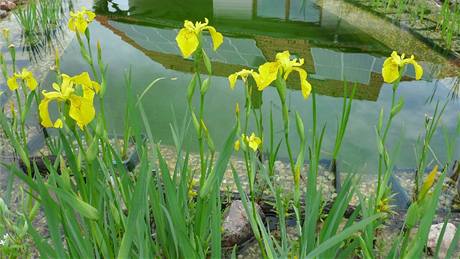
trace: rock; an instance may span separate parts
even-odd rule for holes
[[[441,242],[439,253],[439,258],[445,258],[448,250],[455,235],[456,231],[456,227],[451,223],[447,223],[447,224],[444,235]],[[435,252],[438,239],[441,233],[443,226],[444,223],[440,223],[438,224],[434,224],[431,226],[428,238],[427,246],[429,250],[433,253]]]
[[[0,10],[9,11],[10,11],[15,8],[16,8],[16,4],[14,2],[8,1],[2,1],[4,2],[0,2]]]
[[[223,226],[222,246],[232,248],[235,244],[239,244],[247,240],[252,236],[252,232],[251,227],[246,214],[243,204],[240,200],[233,201],[228,209],[224,215]],[[260,216],[264,217],[263,213],[260,208],[256,203],[256,208]]]
[[[7,1],[7,6],[9,10],[14,10],[12,9],[16,8],[16,4],[15,3],[11,1]]]
[[[4,18],[8,16],[8,12],[4,10],[1,10],[0,8],[0,19]]]

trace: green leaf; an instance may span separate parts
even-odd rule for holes
[[[91,143],[86,152],[86,157],[88,161],[88,162],[92,162],[97,157],[99,149],[99,139],[96,137],[94,137]]]
[[[445,258],[452,258],[452,257],[454,253],[457,249],[460,238],[460,226],[458,223],[456,227],[457,229],[453,239],[452,240],[451,245],[449,247]]]
[[[27,95],[27,99],[23,111],[22,109],[21,119],[21,123],[24,123],[26,119],[27,115],[29,111],[34,98],[34,92],[31,92]]]
[[[394,117],[395,116],[401,111],[404,106],[404,99],[401,97],[398,102],[397,105],[393,107],[390,113],[390,117]]]
[[[83,216],[90,219],[95,220],[99,219],[99,214],[98,210],[89,204],[80,199],[76,194],[68,192],[53,186],[47,185],[47,188],[54,191],[57,196],[64,201],[71,207],[81,214]]]
[[[212,67],[211,62],[205,51],[203,49],[202,54],[203,52],[203,58],[205,66],[209,75],[213,74],[212,73]]]
[[[235,127],[230,134],[227,139],[214,168],[212,173],[210,175],[206,180],[203,187],[200,191],[200,197],[203,198],[208,195],[213,191],[220,186],[224,174],[227,168],[229,160],[233,152],[233,147],[234,141],[236,134],[237,128]]]
[[[193,95],[195,89],[197,77],[197,73],[195,73],[192,78],[187,88],[187,99],[190,104]]]
[[[307,259],[309,258],[313,258],[317,257],[326,251],[331,248],[348,238],[356,232],[363,229],[364,228],[369,224],[378,219],[384,216],[384,214],[383,213],[379,213],[364,219],[357,223],[343,230],[343,231],[336,235],[328,239],[317,247],[306,256]]]
[[[200,91],[203,96],[207,91],[209,89],[210,83],[210,79],[208,78],[206,78],[202,83],[200,90]]]
[[[141,156],[141,163],[139,171],[139,177],[134,187],[134,192],[128,204],[127,202],[128,210],[129,212],[124,234],[121,241],[118,252],[117,258],[120,259],[130,258],[130,254],[132,245],[136,232],[137,226],[141,225],[142,227],[143,218],[139,216],[144,214],[146,209],[149,209],[145,205],[146,195],[148,192],[148,188],[151,177],[151,173],[149,171],[148,164],[145,151],[142,151]]]
[[[378,120],[378,124],[377,131],[380,132],[378,131],[382,130],[383,124],[383,120],[384,112],[383,107],[380,111]]]
[[[295,113],[296,117],[296,124],[298,133],[301,140],[305,140],[305,134],[304,125],[301,117],[299,113],[297,112]]]
[[[419,218],[419,207],[417,202],[413,202],[408,209],[406,216],[406,224],[409,228],[413,228],[416,224]]]

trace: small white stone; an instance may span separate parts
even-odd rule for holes
[[[439,253],[439,258],[443,259],[444,258],[445,258],[448,250],[455,235],[456,231],[456,227],[451,223],[447,223],[447,224],[444,235],[441,242]],[[438,223],[440,224],[435,224],[431,226],[428,239],[427,246],[430,250],[434,252],[436,250],[436,246],[444,223]]]

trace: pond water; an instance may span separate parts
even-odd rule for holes
[[[309,80],[319,95],[317,99],[320,124],[327,127],[323,149],[323,158],[330,158],[334,143],[337,120],[340,115],[345,81],[349,86],[356,85],[357,89],[348,128],[342,148],[340,162],[349,169],[365,173],[375,173],[377,156],[375,129],[381,107],[388,110],[391,100],[392,87],[382,81],[381,70],[384,59],[394,50],[415,55],[426,71],[421,81],[413,81],[413,70],[409,69],[397,92],[405,99],[405,106],[393,125],[390,135],[391,148],[398,148],[396,165],[403,168],[415,167],[414,147],[424,130],[425,117],[433,114],[437,101],[451,100],[447,106],[442,122],[443,127],[450,132],[456,128],[460,109],[460,103],[454,98],[459,92],[459,61],[441,55],[406,32],[383,20],[344,2],[335,0],[168,0],[99,0],[89,5],[97,14],[96,20],[90,27],[95,50],[96,40],[100,40],[108,70],[107,115],[115,131],[122,132],[125,97],[124,75],[131,67],[133,87],[141,94],[148,84],[157,78],[163,78],[142,99],[155,138],[165,144],[172,144],[170,129],[174,114],[181,122],[186,110],[186,88],[191,77],[193,62],[182,58],[175,42],[175,38],[185,19],[194,21],[209,18],[211,24],[224,34],[225,41],[217,52],[212,51],[209,37],[205,36],[205,48],[212,61],[214,75],[210,89],[206,97],[206,123],[217,146],[221,145],[233,125],[235,102],[244,105],[243,85],[239,81],[235,90],[229,88],[227,76],[243,68],[255,68],[266,61],[274,59],[276,53],[285,50],[305,59],[305,68],[309,74]],[[61,70],[69,74],[80,73],[89,69],[80,56],[78,43],[74,40],[61,56]],[[278,133],[282,131],[282,124],[278,96],[275,88],[271,87],[263,93],[262,113],[267,123],[270,109],[274,111],[274,124]],[[311,100],[304,101],[298,89],[291,89],[288,94],[291,111],[298,111],[306,121],[306,131],[311,132]],[[438,132],[433,139],[432,148],[439,160],[446,159],[446,150],[442,134]],[[293,136],[291,142],[297,150],[299,141]],[[55,79],[50,72],[45,87]],[[291,132],[295,132],[295,124],[291,123]],[[191,149],[196,148],[196,143],[190,142]],[[285,157],[286,153],[283,149],[280,156]]]

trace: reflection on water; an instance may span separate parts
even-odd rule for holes
[[[380,73],[384,58],[392,50],[320,8],[313,0],[287,0],[283,1],[267,0],[257,0],[171,1],[164,3],[140,0],[122,1],[112,1],[100,0],[94,5],[101,15],[110,15],[107,17],[99,16],[99,21],[129,44],[143,52],[153,60],[168,68],[189,73],[192,69],[193,62],[183,62],[175,42],[175,36],[182,21],[191,17],[201,20],[205,17],[211,17],[222,32],[227,33],[224,43],[217,53],[211,50],[211,45],[205,45],[215,68],[215,76],[225,76],[243,68],[255,68],[267,60],[273,59],[276,53],[285,50],[305,59],[305,68],[310,74],[309,78],[316,87],[318,93],[331,96],[343,96],[343,81],[355,84],[358,88],[356,99],[376,100],[383,82]],[[424,62],[425,72],[424,79],[431,80],[433,76],[434,66],[431,62]],[[410,80],[414,74],[413,68],[409,67],[404,80]],[[150,26],[135,26],[136,22]],[[211,42],[209,36],[205,36],[205,41]],[[201,7],[195,12],[195,7]],[[164,28],[165,23],[168,27]]]
[[[356,98],[362,101],[355,101],[343,149],[343,161],[359,170],[373,171],[377,156],[374,129],[381,107],[388,109],[391,101],[391,87],[382,81],[381,68],[385,58],[396,46],[388,46],[381,42],[388,42],[365,33],[313,0],[174,0],[170,1],[150,0],[99,0],[94,3],[98,22],[91,25],[93,36],[101,40],[106,62],[110,65],[109,85],[112,90],[107,92],[107,101],[116,127],[123,128],[120,124],[124,97],[122,79],[125,68],[132,67],[134,84],[139,92],[154,79],[159,77],[178,78],[177,80],[163,80],[145,96],[145,105],[155,136],[164,142],[171,142],[169,127],[172,106],[180,118],[185,110],[185,89],[193,68],[193,61],[182,58],[175,42],[177,32],[185,19],[198,20],[208,17],[218,30],[224,34],[225,40],[217,53],[212,50],[209,37],[205,36],[205,48],[211,59],[215,77],[206,100],[207,110],[206,116],[212,136],[218,141],[224,139],[233,122],[233,110],[236,102],[244,102],[241,85],[234,92],[229,89],[226,76],[243,68],[254,68],[268,60],[272,60],[277,52],[288,50],[294,55],[305,59],[304,69],[308,71],[310,81],[320,95],[318,99],[319,121],[327,125],[327,135],[324,141],[324,154],[326,158],[333,147],[337,117],[341,108],[341,97],[344,92],[344,82],[357,87]],[[414,166],[413,148],[419,135],[423,133],[424,115],[433,113],[436,100],[444,101],[452,93],[458,93],[458,78],[447,70],[438,68],[446,65],[438,62],[444,58],[431,54],[427,57],[418,57],[426,71],[422,81],[413,81],[414,70],[410,67],[406,72],[398,93],[404,97],[406,106],[395,123],[391,139],[399,145],[400,159],[396,164],[403,167]],[[62,57],[63,71],[77,73],[86,68],[78,58],[78,47],[75,42]],[[310,102],[305,102],[296,88],[289,92],[291,110],[299,111],[303,118],[307,118],[306,129],[310,124]],[[275,113],[275,125],[282,125],[277,107],[278,99],[275,89],[271,88],[263,93],[263,114],[268,114],[271,106]],[[444,124],[447,129],[455,129],[459,103],[453,101],[446,109]],[[433,140],[433,148],[438,154],[439,160],[444,157],[443,141],[440,134]],[[322,0],[323,6],[333,0]],[[298,82],[289,82],[294,86],[298,86]],[[443,77],[437,78],[441,73],[435,69],[441,70]],[[415,45],[412,54],[418,51]]]
[[[44,0],[39,2],[33,2],[13,11],[14,18],[21,27],[21,42],[20,46],[23,52],[27,53],[30,61],[37,63],[50,53],[54,53],[56,49],[60,49],[63,47],[62,42],[68,37],[68,33],[66,25],[67,19],[67,15],[73,8],[73,2],[68,0],[59,1],[57,0]]]

